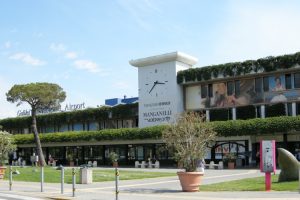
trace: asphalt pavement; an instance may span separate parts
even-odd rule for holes
[[[297,192],[276,192],[274,191],[268,192],[198,192],[190,193],[182,192],[178,178],[176,176],[172,177],[166,177],[146,179],[120,181],[119,186],[119,200],[148,200],[183,199],[181,200],[196,199],[200,200],[205,199],[215,199],[219,200],[224,199],[228,200],[233,199],[245,200],[260,199],[278,199],[282,200],[287,199],[300,199],[300,194]],[[99,200],[112,200],[116,199],[115,188],[115,181],[94,183],[92,184],[77,184],[76,186],[75,197],[72,197],[72,189],[71,184],[65,184],[64,194],[60,194],[60,184],[54,183],[44,183],[44,192],[40,192],[40,183],[24,182],[13,182],[12,192],[8,190],[8,182],[3,180],[0,184],[0,199],[33,199],[70,199]],[[233,170],[206,170],[203,179],[202,184],[208,184],[261,176],[265,175],[254,169],[244,169],[242,170],[237,169]],[[129,169],[131,168],[125,170],[158,171],[172,171],[176,173],[177,169]],[[122,175],[120,170],[120,180]],[[101,168],[97,168],[96,170],[101,170]]]

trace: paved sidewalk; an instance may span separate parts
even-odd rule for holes
[[[119,200],[145,200],[182,199],[209,199],[227,199],[225,200],[234,199],[278,199],[282,200],[287,199],[300,199],[300,194],[296,192],[205,192],[187,193],[181,192],[180,184],[177,177],[173,177],[157,178],[137,180],[120,181],[120,188]],[[86,185],[82,185],[80,184],[76,185],[76,197],[72,198],[71,184],[65,184],[65,194],[61,195],[60,192],[60,184],[46,183],[44,185],[44,193],[40,192],[40,183],[14,182],[13,187],[13,191],[8,191],[8,181],[4,181],[0,183],[0,195],[11,194],[36,198],[49,199],[88,199],[111,200],[115,199],[114,182],[103,182]],[[257,170],[206,170],[206,172],[202,184],[208,184],[227,181],[260,176],[264,175]],[[120,177],[123,175],[120,171]],[[166,170],[170,171],[170,169],[164,169]]]

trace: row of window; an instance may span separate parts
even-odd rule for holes
[[[232,108],[213,109],[209,110],[209,117],[210,121],[221,121],[232,120],[234,114],[236,117],[236,119],[243,119],[260,118],[262,117],[262,113],[261,106],[241,106],[243,107],[238,107],[235,109],[235,113],[232,112],[234,112]],[[293,116],[293,108],[292,103],[281,103],[277,104],[271,105],[266,105],[265,108],[265,112],[264,117],[288,116]],[[296,115],[300,115],[300,103],[296,103],[295,111],[294,111]]]
[[[63,132],[70,131],[95,131],[104,129],[133,128],[138,127],[138,120],[136,117],[136,119],[116,120],[108,120],[99,122],[79,123],[64,124],[62,125],[43,127],[38,127],[38,131],[41,133]],[[26,134],[31,132],[31,128],[21,128],[23,129],[13,130],[6,130],[9,132],[13,134]]]

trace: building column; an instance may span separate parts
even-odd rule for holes
[[[209,110],[206,110],[206,121],[210,121],[210,114]]]
[[[292,116],[296,116],[296,103],[294,101],[292,104]]]
[[[265,105],[261,105],[260,110],[261,108],[261,118],[265,118]]]
[[[236,108],[234,106],[232,109],[232,120],[236,120]]]

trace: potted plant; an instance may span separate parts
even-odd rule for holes
[[[118,154],[117,154],[114,152],[110,152],[109,155],[109,159],[113,166],[114,167],[118,167],[118,156],[119,158]]]
[[[223,158],[225,163],[226,161],[228,165],[228,169],[234,169],[235,167],[236,156],[235,153],[229,153],[225,154]]]
[[[164,140],[169,147],[174,148],[175,152],[175,158],[177,162],[181,164],[185,171],[181,172],[177,172],[183,191],[192,192],[198,191],[201,181],[201,177],[205,174],[202,172],[197,172],[197,164],[205,157],[206,153],[207,147],[210,143],[214,142],[217,134],[213,129],[211,123],[206,123],[205,116],[192,112],[189,113],[184,113],[177,118],[176,122],[166,127],[162,135]]]
[[[8,158],[8,154],[16,150],[16,145],[14,144],[14,140],[12,136],[12,135],[7,132],[3,131],[0,131],[0,178],[1,180],[2,178],[3,180],[6,168],[5,166],[4,168],[5,162]]]

